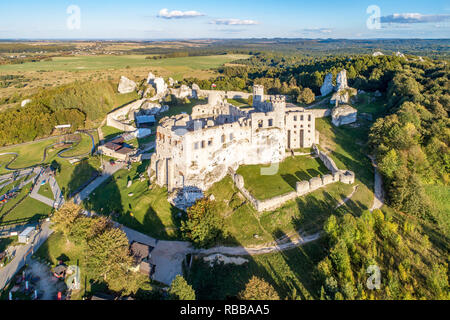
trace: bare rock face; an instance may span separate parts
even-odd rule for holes
[[[154,74],[151,72],[148,74],[147,83],[148,84],[152,84],[154,79],[156,78]]]
[[[340,92],[338,91],[344,90],[348,88],[347,77],[347,73],[345,69],[343,69],[337,76],[336,80],[336,84],[335,91]]]
[[[24,107],[25,106],[33,100],[30,99],[26,99],[21,102],[21,107]]]
[[[382,52],[378,51],[376,52],[375,52],[371,55],[374,57],[379,56],[383,56],[384,54]]]
[[[156,115],[161,113],[166,112],[169,110],[169,106],[165,105],[162,105],[158,103],[154,103],[147,101],[142,105],[142,109],[145,110],[145,114],[148,115]]]
[[[121,76],[118,87],[118,92],[122,94],[129,93],[135,91],[137,86],[135,82],[123,76]]]
[[[184,211],[195,204],[197,200],[202,199],[204,196],[203,191],[193,186],[189,186],[182,189],[176,191],[169,196],[169,202],[173,204],[176,207]]]
[[[157,95],[161,95],[165,94],[168,88],[168,87],[163,78],[158,78],[154,79],[154,84],[157,94]]]
[[[338,126],[353,123],[357,121],[357,110],[352,107],[348,105],[342,105],[344,106],[339,106],[334,108],[332,111],[332,121],[333,125]]]
[[[333,77],[331,73],[328,73],[325,78],[322,86],[320,90],[322,96],[326,96],[327,95],[333,91],[332,77]]]
[[[175,95],[178,99],[182,99],[192,97],[193,94],[191,89],[187,86],[185,85],[181,85],[181,87],[177,89],[171,89],[171,93]]]

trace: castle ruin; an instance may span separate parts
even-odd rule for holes
[[[229,104],[221,92],[210,92],[208,99],[208,104],[194,107],[191,115],[184,114],[163,118],[158,126],[156,136],[156,151],[151,158],[150,176],[155,172],[156,182],[159,186],[166,186],[169,192],[187,187],[194,187],[204,191],[225,177],[230,169],[235,170],[241,165],[250,165],[279,163],[292,154],[292,150],[311,147],[318,142],[318,134],[315,129],[315,112],[287,103],[284,96],[265,96],[264,87],[256,85],[253,89],[253,107],[242,109]]]

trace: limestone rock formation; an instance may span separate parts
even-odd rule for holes
[[[192,91],[187,85],[181,85],[181,87],[177,89],[171,89],[171,93],[177,97],[179,99],[189,98],[193,96]]]
[[[153,85],[155,86],[156,91],[156,95],[164,95],[167,91],[167,85],[164,81],[164,78],[157,78],[153,81]]]
[[[382,52],[378,51],[374,52],[372,55],[373,57],[382,56],[384,55]]]
[[[21,107],[24,107],[25,106],[33,100],[30,99],[26,99],[21,102]]]
[[[148,84],[152,84],[155,78],[156,78],[154,74],[151,72],[148,74],[147,83]]]
[[[345,69],[343,69],[337,76],[336,80],[336,84],[335,91],[339,92],[340,90],[344,90],[348,88],[347,77],[347,73]]]
[[[137,86],[135,82],[123,76],[121,76],[118,87],[118,92],[122,94],[129,93],[135,91]]]
[[[322,86],[320,90],[322,96],[326,96],[327,95],[333,91],[332,77],[333,77],[331,73],[328,73],[325,78]]]
[[[144,110],[146,115],[155,115],[166,112],[169,110],[169,106],[165,105],[162,105],[158,103],[154,103],[147,101],[142,105],[142,109]]]
[[[353,123],[357,121],[357,110],[354,108],[348,105],[342,105],[344,106],[339,106],[334,108],[332,111],[332,121],[333,125],[338,126]]]
[[[191,186],[181,189],[177,190],[170,195],[168,200],[176,207],[184,211],[195,204],[197,200],[202,199],[204,195],[201,189]]]

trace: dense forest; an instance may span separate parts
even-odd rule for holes
[[[434,185],[441,189],[448,187],[450,168],[450,123],[448,115],[450,108],[450,76],[448,64],[443,61],[411,57],[405,58],[394,56],[363,56],[326,58],[313,61],[300,57],[286,57],[270,54],[262,54],[240,62],[240,66],[225,67],[221,69],[221,76],[211,80],[186,79],[187,84],[196,82],[203,88],[210,88],[213,82],[221,90],[250,90],[253,83],[264,84],[269,93],[289,94],[300,97],[305,89],[310,88],[318,95],[325,75],[330,72],[335,75],[342,69],[346,68],[350,86],[368,92],[380,91],[386,102],[384,109],[379,112],[380,116],[370,128],[368,151],[375,155],[385,186],[388,207],[354,216],[337,210],[325,225],[324,249],[327,254],[317,267],[317,278],[321,285],[321,299],[449,299],[447,255],[450,241],[450,221],[448,213],[438,209],[427,188]],[[381,290],[372,291],[365,288],[366,270],[373,265],[381,267],[383,276]],[[443,203],[449,199],[440,199]]]
[[[7,145],[31,141],[38,138],[50,135],[53,130],[55,125],[62,124],[72,124],[72,130],[86,127],[90,127],[92,122],[97,121],[113,108],[116,102],[115,90],[111,82],[103,81],[99,82],[86,82],[82,83],[78,82],[55,88],[42,90],[33,97],[31,102],[24,107],[20,107],[12,108],[0,113],[0,145]]]

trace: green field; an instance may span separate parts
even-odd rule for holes
[[[27,195],[31,187],[31,182],[21,190],[16,197],[7,203],[0,207],[0,215],[2,218],[1,222],[6,222],[13,221],[19,219],[33,218],[39,215],[48,215],[52,212],[52,208],[32,198]],[[18,206],[8,213],[11,208],[19,202]],[[22,202],[21,200],[25,198]]]
[[[432,202],[434,217],[438,225],[443,231],[446,236],[450,236],[450,187],[442,185],[426,185],[425,188],[426,194],[431,198]]]
[[[0,65],[0,72],[21,71],[38,71],[42,70],[49,71],[68,71],[72,72],[81,71],[94,71],[123,69],[128,67],[132,68],[139,67],[162,67],[171,71],[175,76],[189,69],[196,70],[202,70],[216,68],[226,63],[236,60],[248,57],[247,55],[221,55],[193,57],[174,58],[160,59],[161,60],[145,59],[147,55],[130,55],[114,56],[108,55],[106,56],[93,56],[71,57],[56,57],[49,61],[30,62],[16,65]]]
[[[145,174],[148,161],[141,164],[133,164],[130,171],[124,169],[119,171],[110,179],[103,184],[85,201],[84,206],[89,209],[102,214],[111,215],[113,219],[129,227],[157,238],[165,240],[179,239],[178,229],[180,225],[180,217],[177,216],[179,210],[173,207],[167,200],[167,190],[154,186],[149,191],[148,178],[141,182],[139,178],[140,174]],[[131,187],[127,189],[127,185],[129,180],[133,181]]]
[[[100,161],[99,157],[90,157],[72,165],[67,160],[59,159],[55,160],[56,164],[59,168],[57,171],[55,178],[60,188],[66,199],[68,199],[68,196],[80,188],[84,183],[90,179],[95,172],[100,170]]]
[[[261,170],[265,166],[256,165],[246,166],[242,166],[238,169],[237,173],[243,176],[245,182],[245,186],[255,198],[262,200],[285,194],[296,190],[296,182],[304,180],[310,180],[311,178],[330,173],[320,160],[306,156],[298,156],[296,157],[290,157],[278,164],[279,168],[277,173],[273,175],[262,175]]]
[[[98,136],[97,132],[92,131],[91,134],[94,137],[94,141],[92,141],[91,137],[85,133],[81,133],[79,134],[80,138],[81,138],[79,142],[73,145],[73,148],[62,153],[61,156],[66,157],[75,157],[85,155],[92,151],[93,148],[98,142]],[[94,142],[94,146],[93,145]]]
[[[84,248],[67,241],[64,235],[59,232],[54,232],[38,250],[33,257],[42,262],[50,262],[52,267],[58,265],[60,260],[64,260],[67,265],[78,265],[80,268],[81,277],[83,281],[81,281],[81,291],[75,292],[71,299],[75,300],[80,299],[85,290],[90,293],[94,293],[97,291],[104,291],[105,286],[98,287],[98,284],[92,284],[91,280],[92,278],[89,273],[85,263],[85,252]],[[83,280],[86,278],[86,281]]]
[[[33,142],[16,146],[10,147],[1,148],[0,153],[16,153],[20,155],[18,157],[10,166],[11,169],[20,169],[26,167],[33,166],[39,164],[43,159],[44,153],[44,149],[49,146],[57,142],[59,140],[56,138],[52,138],[41,141]],[[54,150],[48,149],[47,160],[56,155],[57,151],[61,151],[53,149]],[[9,171],[2,166],[0,169],[0,174],[8,173]],[[1,156],[2,161],[11,157],[10,155]]]
[[[49,183],[47,181],[47,183],[41,186],[40,187],[38,193],[39,194],[50,199],[54,200],[54,196]]]
[[[109,140],[119,135],[124,133],[124,132],[120,130],[113,127],[107,126],[103,126],[101,129],[105,140]]]

